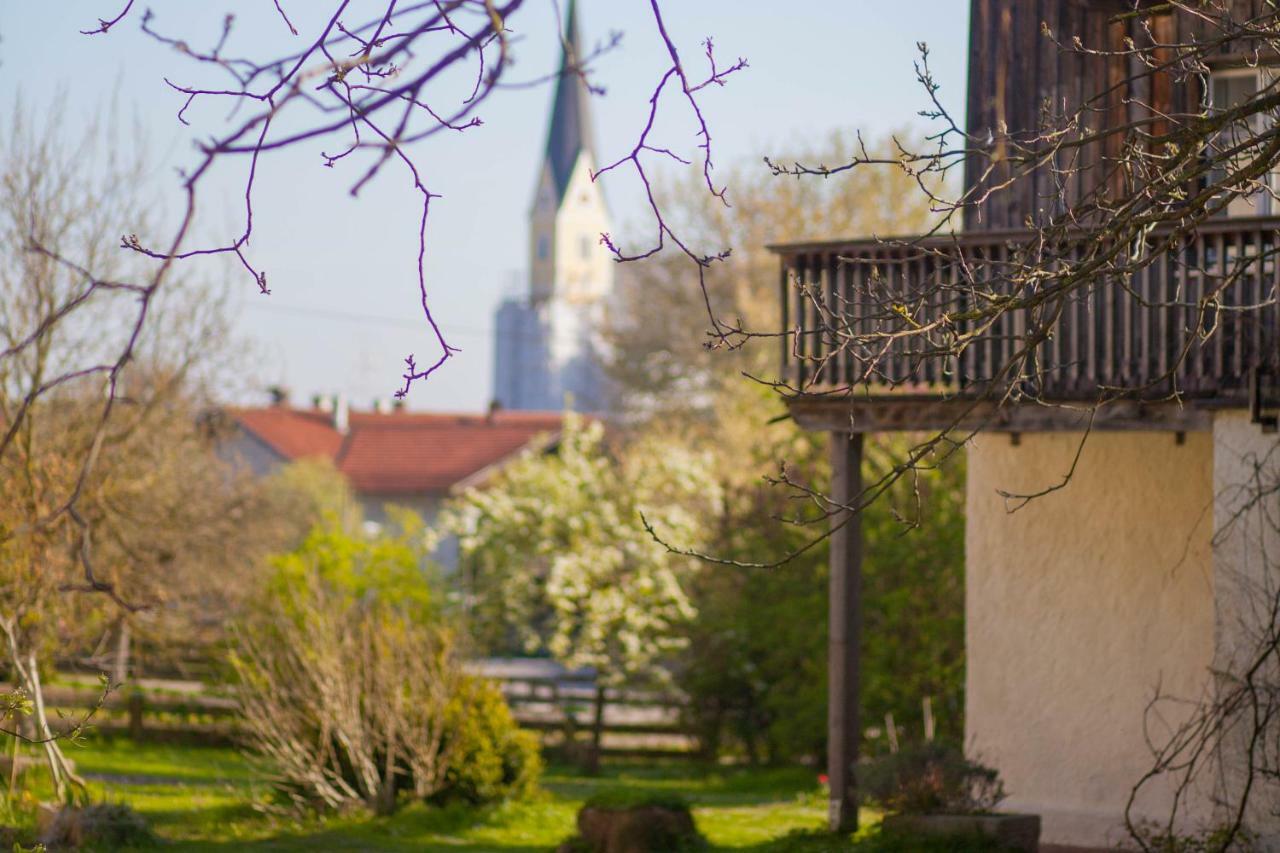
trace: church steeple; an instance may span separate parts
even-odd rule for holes
[[[591,179],[596,163],[592,143],[587,87],[578,68],[583,60],[575,0],[568,0],[560,74],[556,81],[545,148],[529,222],[529,296],[505,300],[496,317],[495,354],[495,397],[505,408],[560,410],[567,404],[586,411],[607,411],[610,395],[603,365],[605,346],[600,332],[614,284],[614,258],[601,243],[601,234],[611,231],[609,215],[600,186]]]
[[[579,154],[584,151],[593,155],[588,101],[589,93],[578,68],[584,57],[580,45],[576,0],[568,0],[566,28],[559,76],[557,80],[545,152],[545,160],[550,169],[557,204],[563,199]]]

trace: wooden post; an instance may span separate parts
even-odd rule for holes
[[[127,702],[129,737],[136,741],[142,739],[144,728],[144,697],[140,690],[135,689],[129,694]]]
[[[605,687],[598,684],[596,690],[594,712],[591,735],[591,743],[586,774],[593,776],[598,775],[600,766],[604,725],[604,717],[606,698]]]
[[[842,512],[832,516],[829,565],[829,661],[828,730],[829,828],[834,832],[850,832],[857,828],[858,799],[854,769],[860,738],[860,712],[861,565],[862,553],[861,516]],[[862,492],[861,468],[863,437],[860,433],[831,432],[830,436],[832,478],[831,497],[836,502],[847,506]]]

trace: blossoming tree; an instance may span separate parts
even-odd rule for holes
[[[529,451],[485,486],[462,495],[447,514],[445,524],[459,533],[471,613],[481,635],[514,637],[529,652],[546,652],[568,668],[594,667],[601,686],[664,680],[663,661],[685,644],[679,626],[695,614],[686,591],[687,580],[700,568],[696,560],[670,552],[646,531],[646,522],[685,542],[705,541],[704,520],[713,516],[720,497],[706,457],[660,439],[644,440],[615,455],[606,443],[603,425],[569,413],[554,452]]]

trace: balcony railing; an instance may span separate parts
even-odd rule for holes
[[[1273,376],[1280,365],[1277,290],[1280,279],[1280,217],[1215,220],[1182,237],[1145,265],[1128,260],[1048,306],[1011,309],[980,328],[973,319],[960,319],[951,330],[975,335],[960,348],[943,332],[913,332],[921,323],[948,313],[960,318],[971,317],[973,308],[1017,288],[1020,296],[1054,285],[1053,275],[1033,281],[1021,274],[1039,262],[1031,248],[1034,235],[1026,231],[977,232],[918,241],[859,241],[795,244],[774,247],[782,259],[783,326],[795,333],[784,338],[784,378],[799,393],[826,393],[845,388],[875,394],[910,393],[943,396],[974,396],[984,389],[1013,383],[1042,400],[1093,400],[1104,394],[1156,399],[1176,392],[1185,398],[1236,400],[1246,397],[1254,370]],[[1031,346],[1028,329],[1044,329],[1046,316],[1057,316],[1050,335]],[[1012,375],[1008,366],[1023,349],[1033,353]],[[1075,247],[1065,261],[1082,257],[1089,247]],[[1148,245],[1160,245],[1158,231]]]

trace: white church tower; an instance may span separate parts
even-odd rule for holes
[[[590,179],[597,164],[592,146],[588,93],[580,75],[568,69],[569,53],[565,53],[556,86],[546,144],[530,217],[529,250],[529,288],[526,296],[504,300],[496,315],[494,402],[504,408],[520,410],[559,410],[568,405],[579,411],[602,412],[609,406],[607,385],[601,365],[599,331],[614,282],[614,262],[608,250],[599,243],[601,234],[610,230],[608,212],[600,187]],[[575,0],[568,4],[566,44],[575,58],[581,59]]]

